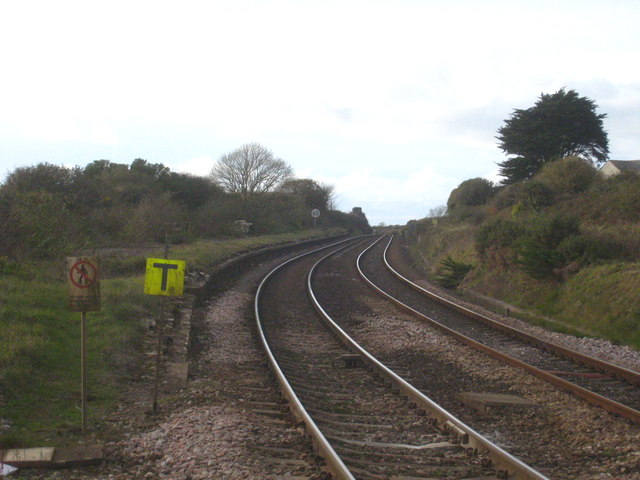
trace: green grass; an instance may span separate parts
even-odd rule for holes
[[[590,333],[608,338],[615,342],[629,345],[640,350],[640,307],[638,303],[640,296],[640,263],[627,263],[617,262],[583,269],[567,282],[557,303],[558,317],[565,323],[572,325],[579,325]]]
[[[0,447],[60,445],[76,442],[80,437],[80,314],[69,311],[67,305],[67,286],[64,262],[45,262],[30,264],[18,264],[0,257],[0,401],[0,417],[11,421],[10,430],[0,434]],[[105,259],[101,266],[101,312],[87,312],[88,332],[88,394],[90,398],[88,413],[89,426],[95,425],[116,403],[122,391],[121,384],[127,380],[127,362],[132,361],[129,354],[140,346],[143,331],[141,319],[157,313],[157,297],[143,294],[145,257],[163,254],[160,246],[157,251],[150,254]],[[207,269],[224,258],[237,253],[272,244],[340,233],[315,230],[295,234],[249,237],[217,241],[200,241],[170,248],[169,258],[186,260],[187,269]]]
[[[30,445],[40,442],[60,441],[60,436],[76,436],[79,423],[80,381],[80,314],[68,311],[66,286],[56,266],[45,263],[28,267],[36,274],[30,280],[6,274],[0,275],[0,289],[2,300],[0,312],[0,379],[4,403],[0,406],[0,416],[11,421],[12,428],[8,436],[19,439],[21,444]],[[133,278],[105,279],[101,282],[103,294],[103,312],[87,313],[88,346],[89,395],[94,398],[89,409],[90,416],[96,417],[115,400],[117,392],[113,387],[113,374],[110,360],[114,351],[131,345],[138,332],[136,319],[147,313],[149,301],[136,292],[139,283]]]

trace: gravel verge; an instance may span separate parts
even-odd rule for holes
[[[313,453],[303,430],[284,414],[279,418],[261,415],[254,402],[282,403],[281,397],[272,379],[256,340],[252,313],[253,293],[258,281],[270,267],[263,264],[211,300],[193,316],[195,353],[190,366],[190,379],[186,388],[174,393],[165,392],[160,398],[160,412],[152,415],[149,411],[150,406],[148,378],[142,383],[132,384],[119,408],[103,421],[102,430],[106,462],[100,466],[58,470],[24,469],[14,478],[35,479],[85,480],[110,479],[114,480],[137,479],[200,480],[208,479],[242,480],[282,480],[296,478],[319,480],[327,478]]]

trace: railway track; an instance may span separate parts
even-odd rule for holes
[[[267,275],[258,288],[254,306],[259,333],[271,366],[296,418],[304,423],[319,455],[324,458],[329,472],[337,479],[427,479],[444,478],[473,479],[508,478],[541,480],[547,478],[503,450],[448,413],[373,357],[349,337],[328,315],[317,300],[313,287],[312,275],[317,266],[327,259],[341,256],[360,241],[352,240],[296,257],[282,264]]]
[[[640,424],[640,374],[546,341],[485,317],[441,297],[419,286],[398,272],[389,259],[389,252],[394,238],[390,238],[388,242],[377,241],[358,257],[358,269],[362,278],[380,294],[460,341],[503,361],[524,369],[545,380],[606,410]]]

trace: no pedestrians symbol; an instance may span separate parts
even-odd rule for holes
[[[72,311],[86,312],[91,311],[100,311],[99,271],[95,259],[82,257],[71,257],[67,259],[69,284],[69,305]]]
[[[94,264],[86,259],[81,259],[72,265],[69,273],[72,284],[79,288],[89,288],[97,279],[98,271]]]

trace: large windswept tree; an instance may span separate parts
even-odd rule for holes
[[[498,131],[499,148],[511,157],[500,163],[500,175],[506,178],[503,183],[508,184],[531,178],[547,163],[556,159],[568,156],[580,156],[598,165],[605,162],[608,156],[608,138],[603,126],[603,120],[607,114],[596,114],[596,104],[586,97],[581,97],[573,90],[566,91],[562,89],[552,94],[542,94],[534,106],[526,110],[516,109]]]
[[[238,194],[245,205],[251,196],[273,190],[294,174],[292,168],[282,160],[274,157],[271,151],[256,143],[252,143],[244,145],[230,153],[223,155],[213,168],[211,174],[212,178],[228,192]]]

